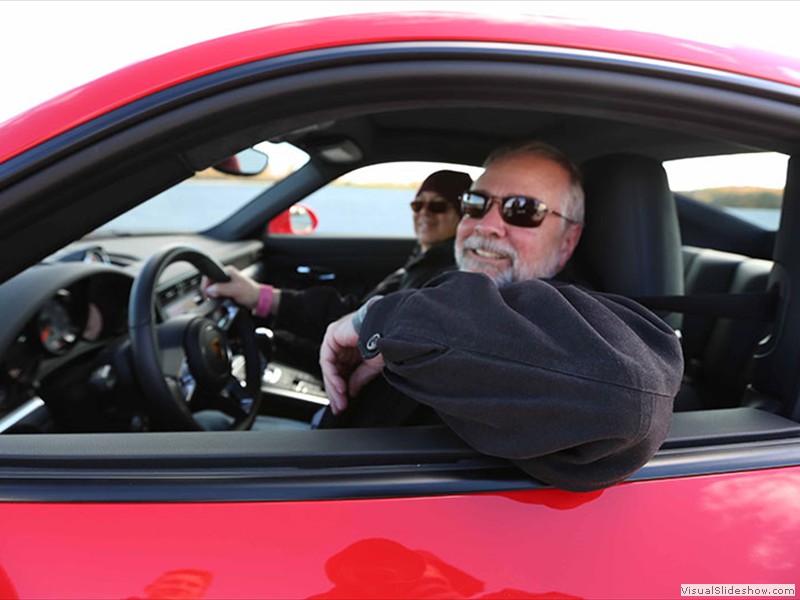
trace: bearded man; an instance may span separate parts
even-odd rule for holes
[[[320,364],[333,416],[321,426],[381,426],[443,422],[475,449],[489,455],[506,458],[537,479],[568,490],[594,490],[622,481],[651,458],[669,432],[673,403],[682,379],[683,361],[678,337],[664,321],[630,299],[588,290],[554,279],[570,258],[582,234],[584,197],[579,170],[562,152],[536,140],[500,149],[486,159],[484,172],[461,198],[463,215],[456,233],[456,258],[460,270],[440,276],[424,287],[372,298],[356,312],[344,316],[327,327],[320,354]]]

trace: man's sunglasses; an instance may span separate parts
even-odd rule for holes
[[[547,214],[553,214],[575,225],[579,222],[550,209],[540,200],[524,196],[515,196],[501,197],[493,196],[477,191],[468,191],[463,194],[461,199],[463,213],[472,218],[480,219],[486,215],[495,201],[499,203],[501,217],[503,221],[510,225],[527,228],[534,228],[540,226]]]
[[[413,212],[418,213],[427,205],[427,210],[432,213],[437,214],[441,214],[446,213],[451,204],[443,200],[425,201],[416,199],[410,203]]]

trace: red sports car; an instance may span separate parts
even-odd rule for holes
[[[508,19],[437,13],[340,17],[265,28],[202,43],[130,66],[47,102],[0,125],[0,581],[1,598],[667,598],[695,595],[794,596],[800,573],[800,258],[800,61],[734,47],[725,48],[550,19]],[[255,327],[235,305],[205,299],[200,276],[230,264],[275,286],[302,288],[323,283],[346,293],[363,293],[404,262],[414,244],[408,189],[392,187],[446,163],[477,173],[488,151],[507,141],[546,138],[585,167],[588,203],[607,216],[602,235],[581,243],[576,256],[594,288],[645,300],[680,330],[686,370],[669,437],[653,459],[621,484],[589,493],[566,492],[536,481],[506,460],[477,453],[445,427],[248,430],[256,417],[308,424],[328,399],[315,373],[270,359],[271,331]],[[230,371],[213,406],[233,417],[232,431],[203,431],[190,398],[200,376],[181,353],[159,352],[160,344],[198,311],[216,320],[233,338]],[[751,157],[773,158],[784,176],[776,187],[760,185],[757,168],[729,167],[734,187],[700,190],[676,181],[682,165]]]

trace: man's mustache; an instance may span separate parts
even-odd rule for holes
[[[462,250],[479,250],[505,256],[511,260],[512,264],[515,264],[518,258],[518,254],[515,248],[493,239],[484,237],[476,233],[472,233],[469,237],[465,239],[462,245]]]

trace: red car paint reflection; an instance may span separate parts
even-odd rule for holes
[[[127,600],[158,600],[162,599],[179,600],[200,600],[206,597],[207,590],[213,579],[213,575],[206,571],[190,569],[182,569],[164,573],[145,587],[145,597],[133,597]]]
[[[501,598],[577,598],[556,592],[540,594],[510,589],[504,589],[494,593],[483,594],[485,583],[443,561],[432,553],[422,550],[412,550],[390,540],[377,538],[359,541],[335,555],[327,562],[325,570],[335,587],[328,592],[310,597],[315,600],[368,599],[379,597],[388,597],[400,599],[429,598],[478,598],[482,599]]]

